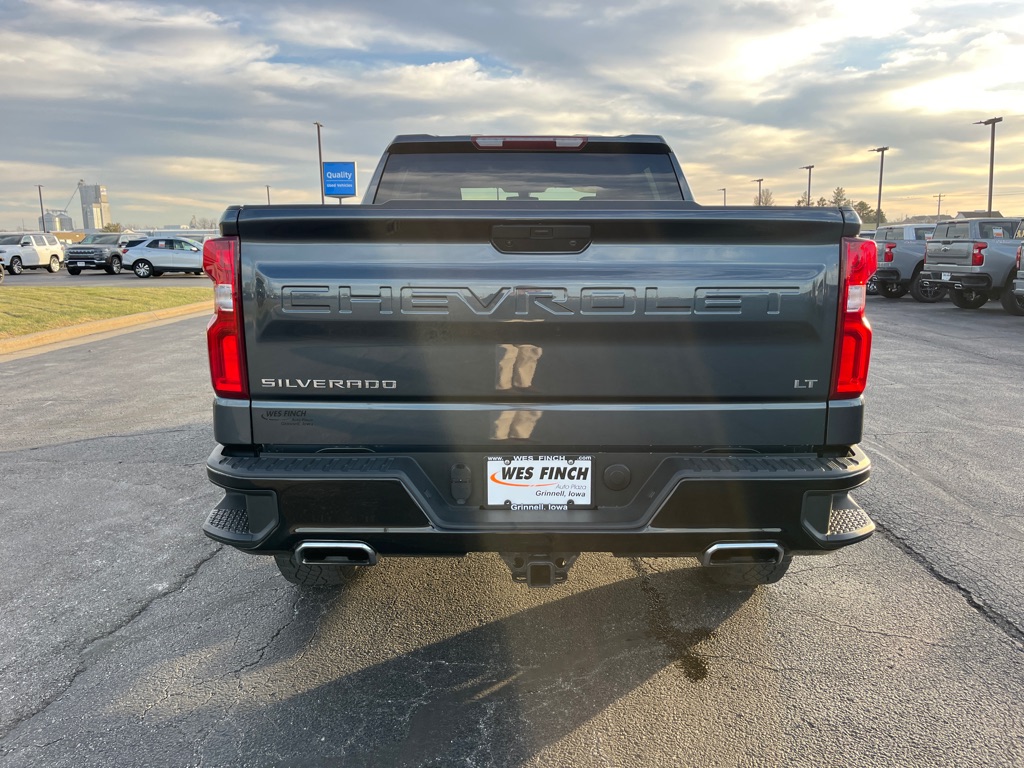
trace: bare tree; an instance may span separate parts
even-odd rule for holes
[[[774,199],[773,194],[769,188],[766,187],[761,190],[760,196],[754,196],[754,205],[759,206],[770,206],[774,205]]]

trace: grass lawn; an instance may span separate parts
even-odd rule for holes
[[[90,287],[14,287],[6,279],[0,287],[0,339],[79,324],[90,321],[111,318],[205,301],[210,301],[212,310],[212,284],[202,287],[156,287],[148,288]]]

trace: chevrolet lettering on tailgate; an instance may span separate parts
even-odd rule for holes
[[[398,287],[378,285],[353,286],[287,285],[281,288],[281,312],[287,314],[333,313],[366,317],[395,315],[448,315],[466,312],[482,317],[510,314],[523,317],[610,315],[618,317],[646,315],[739,314],[746,309],[766,315],[777,315],[782,312],[784,296],[798,296],[802,290],[797,286],[696,287],[681,284],[675,287],[587,287],[577,290],[561,287],[505,287],[486,295],[469,287]]]

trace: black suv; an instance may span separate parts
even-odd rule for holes
[[[124,249],[142,242],[147,238],[126,239],[124,235],[117,233],[90,234],[79,243],[66,249],[66,265],[69,275],[79,275],[83,269],[102,269],[111,275],[120,273],[122,268]]]

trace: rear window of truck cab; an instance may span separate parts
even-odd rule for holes
[[[905,239],[904,227],[892,227],[877,230],[875,237],[875,240],[880,241],[901,241]]]
[[[1006,221],[998,221],[994,222],[983,222],[979,224],[979,236],[983,238],[992,239],[1002,239],[1011,238],[1015,230],[1017,229],[1016,222]]]
[[[948,239],[965,239],[969,237],[969,224],[965,222],[961,223],[953,223],[937,225],[934,231],[933,238],[941,240]]]
[[[418,154],[394,154],[389,157],[382,173],[374,202],[381,203],[395,200],[426,201],[682,201],[683,197],[670,157],[663,154],[526,152],[442,152]]]

